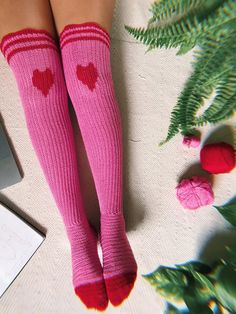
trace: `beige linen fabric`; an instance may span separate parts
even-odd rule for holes
[[[183,147],[181,136],[176,136],[171,142],[160,148],[157,144],[166,136],[171,111],[187,77],[191,71],[192,52],[180,57],[175,55],[175,50],[156,50],[145,54],[146,48],[128,35],[124,29],[124,24],[140,26],[145,25],[149,14],[148,10],[149,0],[141,0],[129,1],[121,0],[117,2],[112,33],[112,65],[117,96],[119,101],[123,120],[125,154],[124,203],[128,234],[139,268],[138,278],[134,289],[129,299],[118,308],[109,306],[106,313],[135,314],[163,313],[165,303],[140,275],[153,271],[159,264],[170,265],[197,258],[208,241],[214,244],[218,248],[226,241],[231,241],[231,236],[236,234],[211,205],[192,212],[183,209],[175,197],[175,187],[180,177],[201,173],[198,163],[200,150]],[[0,55],[0,112],[24,173],[24,177],[21,183],[0,191],[0,199],[38,227],[41,231],[46,232],[46,240],[4,295],[0,300],[0,314],[66,314],[87,313],[86,307],[74,296],[71,279],[70,250],[62,222],[41,170],[30,142],[22,109],[14,78],[4,59]],[[91,178],[84,155],[80,137],[78,135],[78,148],[83,188],[89,215],[95,223],[98,219],[98,208]],[[235,171],[230,174],[220,175],[214,178],[215,204],[221,204],[235,195],[236,175]],[[228,141],[232,120],[226,122],[224,127],[210,127],[203,129],[203,140],[207,138],[210,132],[217,130],[216,139]],[[207,255],[214,257],[214,251],[210,248]]]

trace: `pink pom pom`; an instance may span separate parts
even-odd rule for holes
[[[180,183],[176,188],[177,192],[177,197],[180,202],[184,208],[191,209],[196,209],[202,206],[212,204],[214,200],[214,195],[210,182],[205,177],[197,176],[193,176],[192,178],[188,179],[183,179]]]
[[[200,138],[192,135],[188,135],[190,136],[184,136],[183,140],[182,144],[183,142],[183,145],[187,145],[186,146],[195,148],[199,146],[200,144]]]

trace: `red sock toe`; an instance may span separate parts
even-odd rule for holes
[[[114,306],[117,306],[121,304],[129,295],[134,285],[136,279],[137,273],[126,273],[109,278],[105,279],[107,294],[110,301]]]
[[[76,294],[86,306],[89,309],[96,309],[100,311],[104,311],[107,308],[108,304],[108,299],[104,282],[102,281],[98,281],[100,282],[91,283],[84,285],[79,286],[75,288],[75,292]]]

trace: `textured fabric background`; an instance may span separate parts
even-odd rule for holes
[[[124,31],[124,24],[140,26],[145,25],[148,15],[149,0],[141,0],[129,1],[121,0],[117,2],[112,33],[112,64],[117,95],[122,113],[125,153],[124,204],[128,236],[138,262],[139,274],[135,287],[129,299],[119,308],[109,307],[106,313],[133,314],[163,313],[166,304],[140,275],[153,271],[160,264],[171,265],[202,256],[213,259],[216,249],[218,252],[225,243],[229,243],[236,234],[211,205],[194,212],[183,210],[175,197],[175,188],[180,178],[202,173],[199,166],[199,150],[182,147],[180,135],[160,149],[157,144],[166,136],[171,111],[191,69],[192,53],[177,58],[174,50],[158,50],[145,54],[146,47],[136,42]],[[74,295],[71,282],[70,250],[62,222],[32,148],[29,138],[14,78],[4,59],[0,55],[0,112],[20,165],[24,177],[21,183],[0,191],[0,199],[46,234],[46,240],[12,285],[0,300],[0,314],[62,314],[87,313],[86,309]],[[98,218],[98,207],[93,184],[78,131],[75,126],[77,136],[79,163],[88,213],[92,221],[97,225]],[[235,171],[229,174],[212,177],[215,195],[215,204],[219,205],[235,195],[236,175]],[[228,121],[222,127],[204,128],[202,135],[204,141],[208,139],[232,141],[232,121]],[[76,126],[73,110],[72,117]]]

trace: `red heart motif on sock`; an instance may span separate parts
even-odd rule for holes
[[[37,69],[33,71],[32,82],[33,82],[33,86],[40,90],[46,98],[49,92],[49,91],[53,85],[54,81],[54,78],[52,72],[49,68],[45,68],[47,69],[45,71],[41,71]]]
[[[93,63],[90,62],[87,66],[77,65],[77,72],[76,70],[78,80],[79,80],[85,85],[86,85],[92,92],[95,87],[97,81],[98,75],[97,69],[96,68]]]

